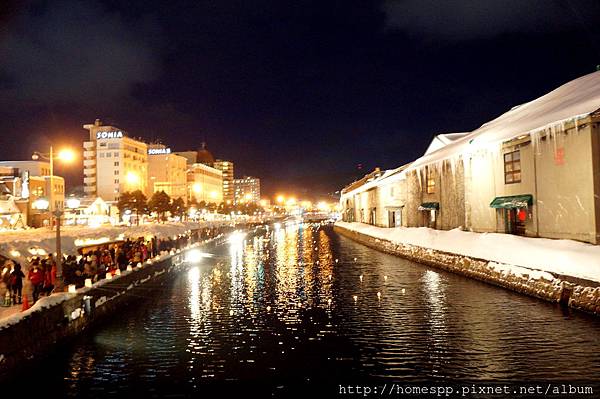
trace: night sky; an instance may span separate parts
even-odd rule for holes
[[[236,174],[262,177],[265,194],[293,191],[299,196],[331,193],[374,167],[391,168],[420,157],[434,134],[471,130],[520,103],[526,102],[568,81],[594,71],[600,62],[600,0],[470,0],[340,1],[269,0],[154,1],[150,0],[45,1],[31,2],[0,0],[0,160],[28,159],[33,150],[45,150],[49,144],[70,144],[79,150],[87,132],[81,126],[98,118],[147,140],[160,139],[175,150],[196,149],[203,140],[216,157],[236,162]],[[79,167],[56,167],[71,186],[83,184]]]

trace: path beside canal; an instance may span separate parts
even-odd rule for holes
[[[337,232],[376,249],[440,268],[552,302],[558,302],[600,316],[600,247],[568,240],[554,240],[535,238],[519,237],[503,234],[465,232],[460,230],[442,231],[425,228],[382,228],[360,223],[337,222],[335,226]]]

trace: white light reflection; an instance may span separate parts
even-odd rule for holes
[[[186,254],[185,260],[190,263],[196,263],[200,262],[203,258],[206,258],[211,257],[211,254],[205,253],[197,249],[191,249],[193,250],[189,250]]]
[[[238,245],[243,244],[243,242],[246,236],[246,233],[239,231],[234,231],[229,237],[228,241],[233,245]]]
[[[429,306],[430,339],[434,349],[431,353],[432,360],[434,361],[434,372],[439,372],[443,369],[444,355],[444,346],[447,345],[447,333],[445,316],[447,311],[445,300],[445,293],[442,285],[440,281],[440,274],[429,269],[425,274],[423,279]]]
[[[200,316],[200,271],[198,267],[193,267],[188,271],[187,275],[190,288],[190,296],[189,300],[191,317],[194,322],[199,322]]]
[[[431,321],[434,328],[444,328],[445,298],[445,294],[440,283],[440,277],[438,273],[429,269],[425,274],[424,279],[425,287],[430,306],[431,316]]]

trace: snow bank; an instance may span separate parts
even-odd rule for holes
[[[170,222],[159,224],[147,224],[136,226],[104,226],[95,228],[84,226],[67,226],[61,227],[61,242],[63,254],[74,254],[81,243],[76,240],[95,240],[99,242],[108,242],[128,238],[134,239],[140,237],[154,235],[160,238],[179,235],[194,229],[221,225],[225,222]],[[0,254],[18,260],[23,266],[27,263],[26,258],[36,254],[42,255],[55,252],[56,248],[55,231],[48,228],[13,231],[6,231],[0,232]],[[92,245],[91,241],[86,245]]]
[[[540,238],[533,238],[497,233],[476,233],[463,231],[456,229],[448,231],[436,230],[424,227],[414,228],[401,227],[393,228],[382,228],[360,223],[337,222],[335,225],[354,231],[377,238],[388,240],[397,244],[408,244],[471,257],[483,259],[493,262],[490,266],[501,272],[512,271],[513,274],[526,274],[533,278],[532,272],[536,272],[535,278],[543,278],[552,282],[553,277],[549,273],[560,274],[600,282],[600,246],[593,245],[569,240],[559,240]]]
[[[49,308],[55,305],[63,302],[67,299],[74,296],[76,294],[68,293],[56,293],[46,297],[41,297],[32,307],[27,310],[22,312],[18,312],[10,316],[3,318],[0,322],[0,330],[1,330],[11,325],[16,324],[21,321],[24,317],[28,316],[35,312],[39,312],[46,308]]]

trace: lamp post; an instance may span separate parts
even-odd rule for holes
[[[52,213],[56,220],[56,280],[55,291],[59,292],[63,291],[62,266],[62,259],[61,236],[61,217],[64,213],[59,209],[57,209]]]
[[[52,145],[50,146],[50,150],[48,154],[36,152],[32,153],[32,159],[35,160],[44,159],[49,161],[50,165],[50,188],[48,209],[54,217],[56,222],[56,283],[55,290],[59,292],[63,290],[62,271],[62,259],[61,236],[60,228],[61,226],[61,216],[63,215],[63,211],[57,208],[54,198],[53,172],[54,166],[53,166],[55,158],[67,162],[69,162],[73,160],[75,156],[73,151],[66,149],[61,151],[57,154],[54,154]]]

